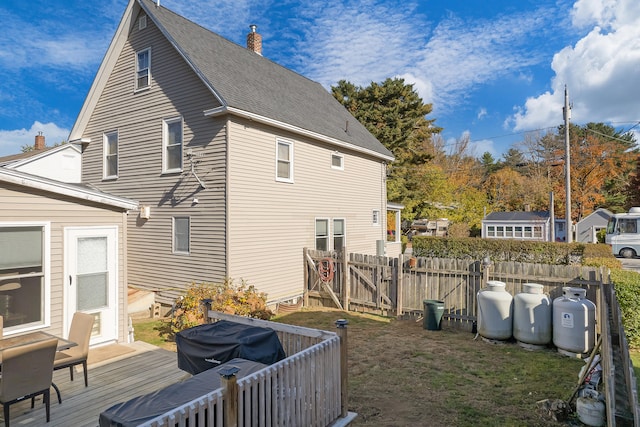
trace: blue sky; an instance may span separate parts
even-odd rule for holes
[[[263,55],[329,88],[342,79],[364,86],[391,77],[401,77],[414,86],[425,102],[433,104],[433,114],[447,147],[468,136],[472,155],[481,156],[486,150],[498,158],[511,147],[517,148],[531,131],[552,129],[562,123],[565,84],[569,90],[573,123],[606,122],[623,131],[640,122],[640,3],[636,0],[501,0],[432,0],[410,1],[374,0],[159,0],[166,7],[244,47],[249,24],[256,24],[263,39]],[[49,144],[66,140],[127,4],[127,0],[0,0],[0,156],[18,153],[22,145],[33,144],[35,135],[42,130]]]

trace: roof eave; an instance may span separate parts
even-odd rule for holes
[[[4,168],[0,168],[0,181],[6,182],[31,188],[63,195],[101,204],[117,207],[127,210],[135,210],[139,208],[139,203],[135,201],[87,189],[81,189],[75,188],[63,182],[51,180],[33,175],[26,174],[16,171]]]
[[[289,131],[301,135],[325,142],[338,147],[351,150],[372,156],[391,163],[395,157],[385,155],[375,151],[371,150],[343,141],[286,123],[250,112],[227,106],[223,106],[203,111],[206,117],[216,117],[229,114],[255,121],[261,123],[280,129]]]

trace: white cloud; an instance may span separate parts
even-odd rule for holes
[[[469,142],[470,151],[474,156],[480,158],[485,152],[489,152],[496,160],[500,157],[500,153],[496,150],[493,140],[483,139],[484,140],[471,141]]]
[[[5,130],[0,130],[0,156],[16,154],[20,153],[23,146],[34,145],[35,137],[40,131],[45,137],[45,141],[48,146],[52,146],[57,143],[68,140],[67,139],[71,130],[58,127],[55,123],[43,123],[35,121],[29,129]]]
[[[45,17],[34,22],[0,9],[0,19],[3,23],[3,37],[0,37],[0,68],[5,70],[34,69],[41,69],[52,68],[58,70],[70,71],[93,72],[95,66],[100,62],[112,35],[111,23],[102,22],[101,26],[94,27],[90,22],[74,20],[74,25],[66,25],[60,21],[64,19],[49,19]],[[95,11],[87,16],[92,17],[97,12]]]
[[[640,113],[637,108],[640,97],[640,86],[636,84],[640,78],[640,3],[635,0],[579,0],[573,6],[572,22],[579,28],[591,28],[575,45],[566,47],[554,55],[552,66],[555,74],[551,82],[552,90],[535,97],[528,98],[523,108],[511,118],[515,130],[522,130],[555,126],[563,122],[562,107],[564,103],[564,85],[569,88],[570,101],[573,105],[572,121],[578,123],[594,122],[617,123],[628,123],[640,120]]]
[[[478,112],[476,117],[478,120],[482,120],[483,118],[487,116],[488,113],[486,108],[480,108]]]
[[[334,1],[315,7],[306,5],[300,17],[299,27],[303,29],[303,38],[295,43],[295,49],[301,65],[301,72],[327,87],[344,78],[357,85],[367,85],[373,81],[378,82],[409,70],[411,64],[416,60],[414,47],[423,44],[423,31],[416,31],[415,19],[411,17],[415,12],[415,6],[411,3],[396,4],[392,7],[385,3],[372,0],[344,3],[340,1]],[[422,77],[423,82],[429,80]],[[426,88],[429,84],[421,84]]]

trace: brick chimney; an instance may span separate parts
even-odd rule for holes
[[[46,148],[45,142],[45,138],[41,131],[35,137],[34,151],[35,150],[42,150]]]
[[[252,24],[250,26],[251,32],[247,36],[247,49],[249,49],[262,56],[262,39],[261,35],[256,32],[257,26],[258,25]]]

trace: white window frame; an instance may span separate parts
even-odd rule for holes
[[[372,212],[372,225],[375,226],[381,226],[381,211],[378,209],[373,209]]]
[[[346,219],[344,218],[332,218],[331,225],[332,226],[330,235],[331,239],[332,249],[337,251],[342,250],[347,247]],[[336,229],[335,224],[337,220],[342,222],[343,233],[338,235],[336,233]],[[341,237],[343,241],[343,244],[341,248],[336,248],[335,241],[336,237]]]
[[[136,52],[135,63],[136,64],[135,71],[135,90],[138,91],[145,90],[149,89],[151,82],[151,48],[149,47]],[[146,53],[148,58],[147,63],[145,68],[140,65],[140,55],[144,54]],[[145,72],[146,74],[146,84],[141,84],[141,80],[145,78]]]
[[[331,250],[331,243],[332,245],[331,236],[331,228],[330,230],[331,224],[330,219],[325,217],[317,217],[314,221],[314,248],[317,250],[324,250],[328,251]],[[318,236],[318,221],[324,221],[326,224],[327,235]],[[319,238],[325,239],[326,243],[326,249],[318,249],[318,245],[317,242]]]
[[[281,139],[277,139],[275,149],[276,151],[275,156],[276,160],[275,165],[275,173],[276,181],[281,182],[294,183],[294,146],[293,142]],[[279,165],[282,163],[288,163],[288,177],[281,177],[279,174]],[[288,153],[289,159],[280,159],[279,155],[280,151],[280,146],[284,146],[288,147]]]
[[[172,217],[172,253],[176,254],[185,255],[189,255],[191,252],[191,216],[182,216],[178,215]],[[181,249],[177,247],[176,242],[178,239],[178,230],[176,226],[176,219],[187,219],[187,247],[186,251]]]
[[[138,24],[138,29],[141,30],[145,29],[147,26],[147,17],[146,15],[142,15],[139,17]]]
[[[344,170],[344,155],[340,153],[336,152],[332,153],[331,154],[331,168],[337,170]],[[339,165],[334,165],[334,159],[339,159]]]
[[[182,172],[183,168],[184,128],[183,120],[181,116],[163,120],[162,137],[162,173],[171,173]],[[180,150],[179,167],[175,168],[169,168],[169,158],[170,160],[169,152],[170,148],[180,145]],[[169,132],[170,126],[177,123],[180,123],[180,144],[169,144]]]
[[[43,237],[42,241],[43,249],[43,258],[42,262],[43,274],[43,301],[42,314],[43,318],[41,323],[33,324],[33,323],[22,326],[8,327],[5,326],[4,331],[5,336],[22,333],[29,331],[50,327],[51,323],[51,281],[50,277],[51,269],[51,222],[0,222],[0,229],[4,228],[21,227],[41,227],[43,230]],[[8,279],[5,275],[4,279]]]
[[[117,130],[115,131],[105,132],[103,135],[103,179],[108,179],[117,178],[119,173],[119,134]],[[115,174],[109,174],[109,158],[114,156],[116,161],[115,168]],[[109,152],[109,138],[115,135],[115,147],[116,149],[115,154]]]

